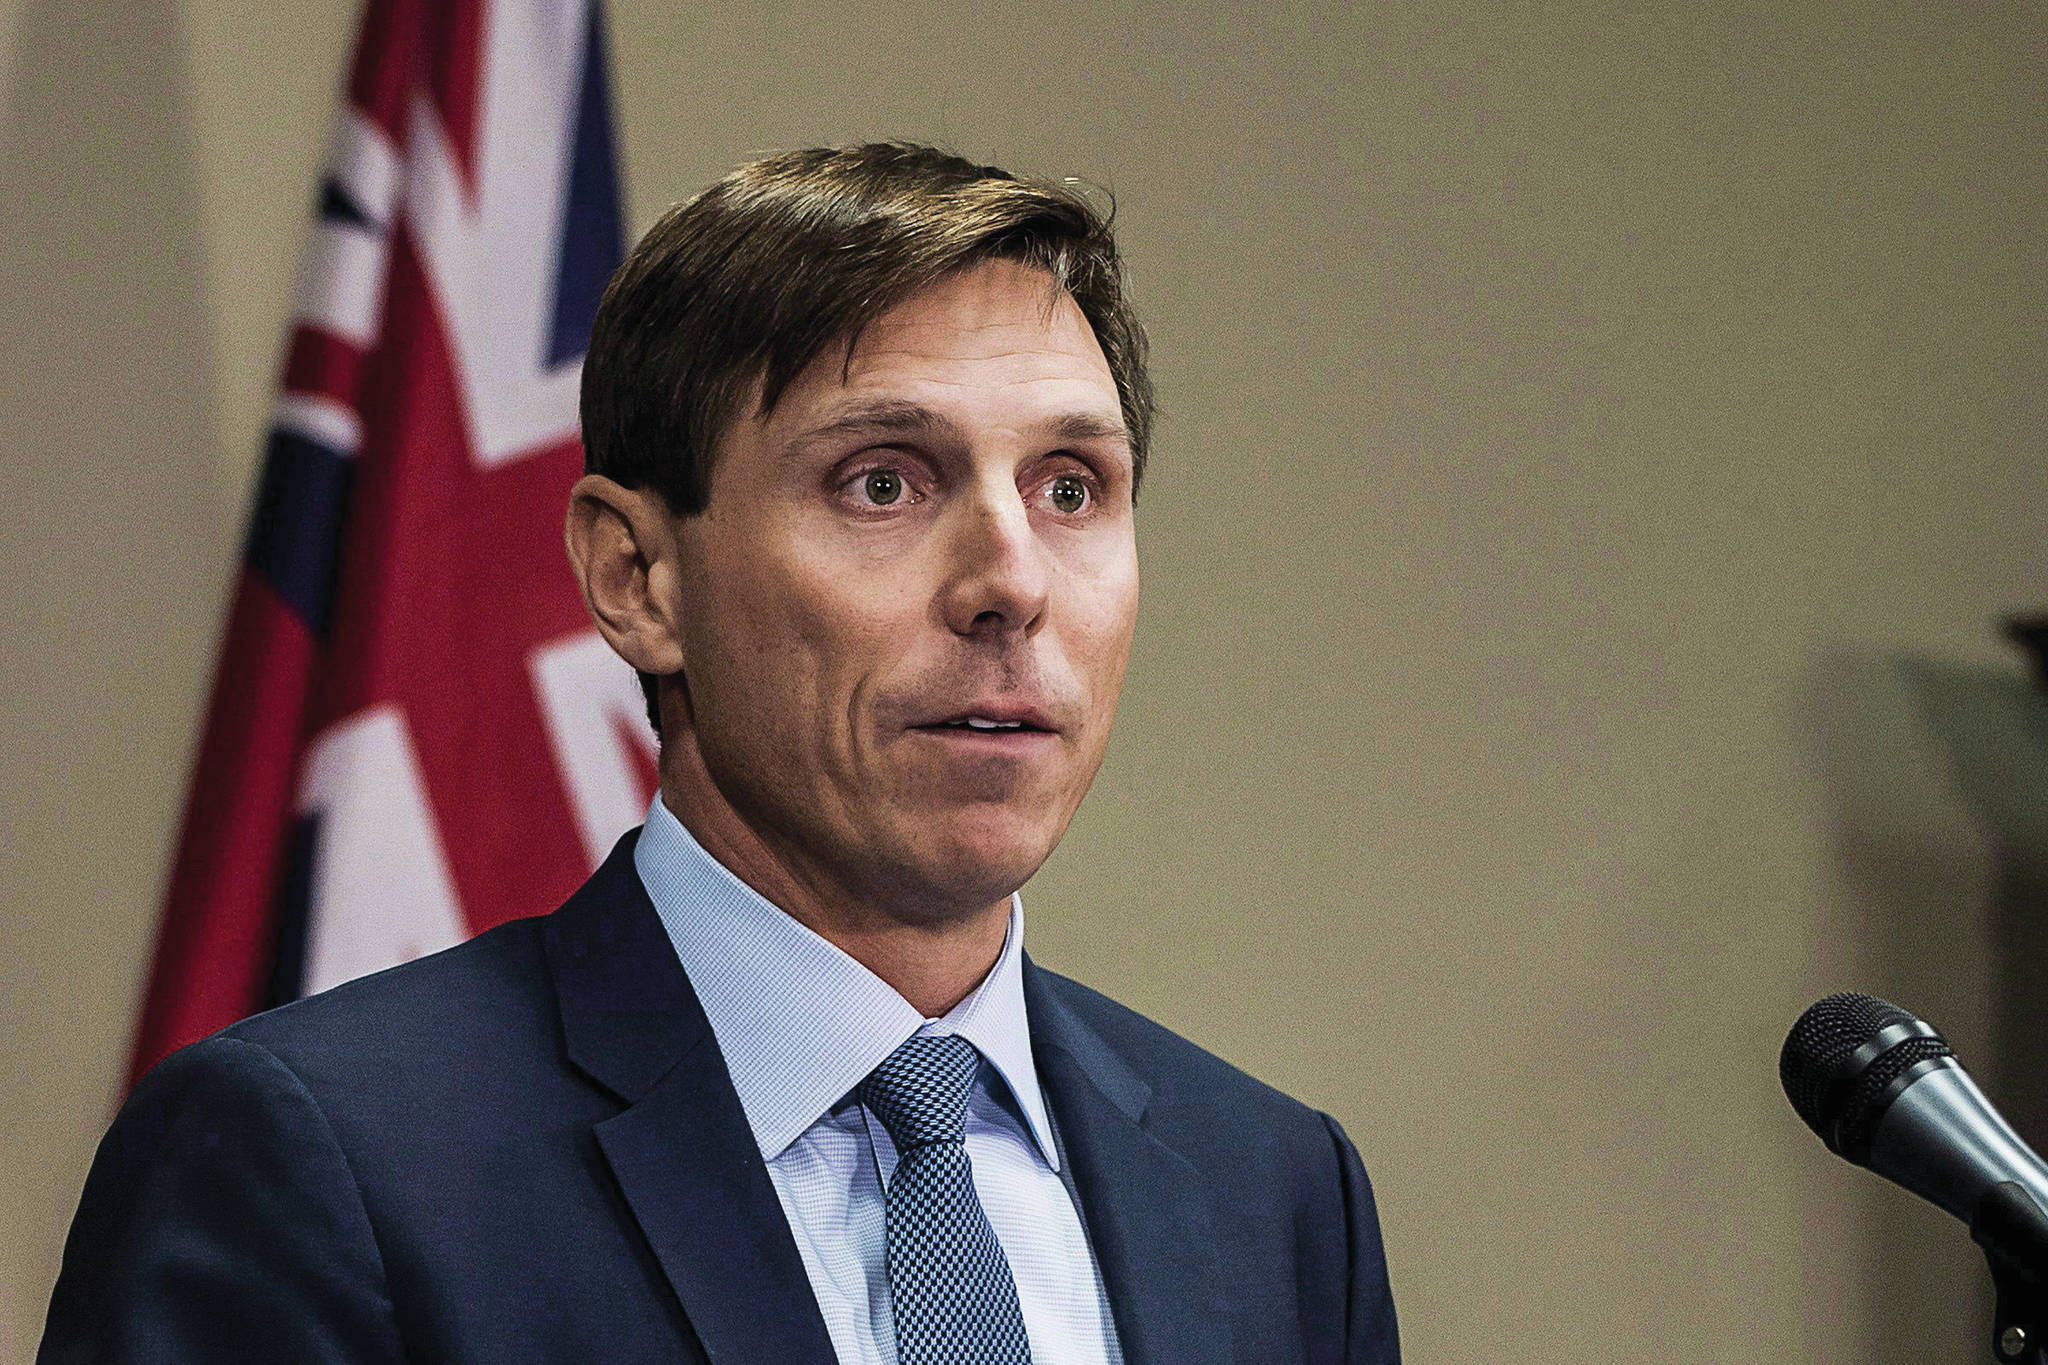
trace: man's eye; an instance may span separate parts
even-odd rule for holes
[[[1080,512],[1088,502],[1088,488],[1084,481],[1074,475],[1059,475],[1051,483],[1047,492],[1054,507],[1062,513],[1071,514]]]
[[[883,469],[868,472],[863,478],[863,490],[868,500],[874,505],[885,506],[897,502],[902,496],[904,491],[902,478],[895,471]]]

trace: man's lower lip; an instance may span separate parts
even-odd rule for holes
[[[970,727],[937,725],[912,727],[912,732],[958,742],[999,745],[1005,747],[1033,747],[1040,742],[1048,742],[1057,739],[1057,732],[1025,728],[1001,729],[979,729]]]

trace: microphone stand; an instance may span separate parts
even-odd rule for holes
[[[1993,1355],[2000,1365],[2048,1365],[2048,1214],[2016,1181],[1993,1184],[1981,1197],[1971,1219],[1971,1236],[1986,1252],[1996,1296],[1992,1334]]]

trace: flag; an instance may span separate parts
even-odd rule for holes
[[[653,743],[634,676],[590,628],[561,544],[567,490],[582,468],[575,416],[581,364],[597,302],[623,245],[601,11],[594,0],[368,0],[301,270],[279,396],[170,879],[131,1080],[166,1053],[253,1012],[449,945],[500,920],[545,911],[567,896],[643,812],[655,786]]]

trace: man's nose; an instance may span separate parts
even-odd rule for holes
[[[949,544],[949,574],[940,604],[948,626],[960,635],[1033,634],[1044,620],[1050,577],[1045,553],[1022,495],[1012,484],[976,489],[961,507]]]

